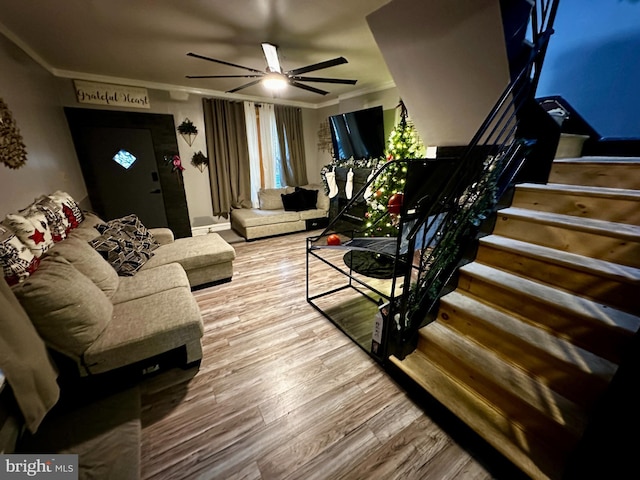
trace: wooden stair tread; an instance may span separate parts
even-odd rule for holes
[[[640,157],[620,157],[598,156],[583,156],[583,157],[556,159],[552,163],[578,163],[582,164],[586,163],[593,164],[604,164],[608,165],[615,164],[622,164],[626,165],[630,163],[640,163]]]
[[[492,350],[466,337],[459,332],[436,320],[420,330],[422,350],[429,358],[429,347],[433,342],[456,362],[463,362],[469,370],[476,370],[492,383],[509,392],[571,432],[577,438],[582,434],[586,425],[586,415],[583,409],[551,388],[539,378],[528,373],[517,364],[499,356]]]
[[[534,191],[538,192],[566,194],[581,194],[600,197],[640,201],[640,190],[608,187],[590,186],[555,183],[542,184],[526,183],[521,183],[516,186],[516,190]]]
[[[488,283],[506,288],[515,292],[522,292],[541,301],[566,311],[570,311],[573,315],[592,319],[594,321],[610,328],[619,330],[629,335],[633,335],[640,327],[640,318],[629,313],[614,309],[610,307],[534,281],[476,262],[472,262],[460,268],[460,271],[475,277],[479,277]]]
[[[520,219],[527,221],[546,224],[610,237],[621,239],[632,242],[640,242],[640,227],[638,226],[582,217],[576,217],[568,215],[554,213],[527,209],[515,207],[509,207],[498,211],[498,215],[508,217]]]
[[[620,282],[631,283],[637,283],[640,291],[640,269],[603,260],[572,253],[499,235],[488,235],[479,240],[480,245],[490,245],[500,249],[516,253],[529,258],[543,258],[551,262],[578,270],[592,273],[596,272],[600,275]]]
[[[555,442],[547,441],[548,432],[544,431],[538,432],[543,439],[527,431],[509,415],[502,411],[481,395],[444,371],[427,358],[423,352],[416,350],[401,361],[394,356],[389,357],[391,361],[454,414],[529,475],[535,479],[552,478],[559,478],[567,453],[558,448],[550,448]]]

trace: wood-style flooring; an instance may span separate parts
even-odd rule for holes
[[[523,478],[517,470],[431,399],[415,397],[410,382],[406,386],[401,378],[390,375],[340,330],[305,301],[305,242],[308,232],[237,244],[233,281],[194,292],[204,319],[203,359],[199,369],[172,369],[145,380],[142,385],[142,415],[141,478],[156,480],[199,479],[438,479],[461,479]],[[318,288],[327,288],[333,280],[318,274],[313,281]]]

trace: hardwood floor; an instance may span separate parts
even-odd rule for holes
[[[199,369],[171,369],[142,382],[142,478],[155,480],[176,479],[406,479],[453,479],[523,478],[524,477],[432,399],[415,400],[410,383],[404,389],[401,377],[397,381],[305,300],[305,233],[236,244],[233,281],[194,292],[201,309],[205,326],[204,355]],[[313,278],[317,288],[330,288],[332,280],[322,274]]]

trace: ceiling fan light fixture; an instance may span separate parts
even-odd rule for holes
[[[289,82],[283,74],[278,73],[274,72],[270,72],[265,75],[262,80],[264,87],[271,91],[281,91],[286,88]]]

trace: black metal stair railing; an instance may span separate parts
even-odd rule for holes
[[[531,11],[532,42],[528,61],[507,87],[471,141],[448,180],[436,191],[427,194],[405,214],[414,218],[405,224],[411,225],[405,240],[409,252],[419,253],[417,272],[407,271],[404,280],[404,294],[392,308],[392,313],[399,321],[397,338],[388,340],[395,344],[394,353],[401,358],[414,349],[418,331],[428,320],[428,314],[434,311],[438,301],[451,281],[470,247],[474,244],[483,221],[494,211],[499,199],[516,177],[538,139],[523,136],[522,120],[528,113],[527,109],[534,96],[556,13],[558,1],[537,1]],[[410,172],[408,179],[416,178]]]
[[[532,175],[529,165],[534,161],[551,163],[554,155],[549,155],[549,142],[555,151],[557,145],[545,138],[550,128],[559,135],[557,124],[547,116],[541,119],[536,116],[534,96],[559,0],[537,1],[531,11],[532,42],[527,46],[528,58],[496,103],[461,156],[455,159],[396,160],[382,165],[362,189],[345,205],[321,234],[307,239],[307,300],[314,306],[314,300],[344,289],[364,287],[389,300],[382,335],[383,350],[378,353],[381,361],[393,354],[401,359],[415,348],[418,330],[430,320],[429,314],[434,313],[439,299],[453,284],[454,275],[463,262],[471,260],[469,252],[475,244],[483,222],[495,211],[499,200],[521,173]],[[401,170],[405,180],[404,203],[399,216],[395,217],[397,233],[386,238],[366,238],[371,232],[366,213],[371,206],[366,192],[389,169]],[[338,248],[348,250],[364,250],[389,258],[393,264],[392,287],[388,296],[352,275],[351,271],[323,259],[317,253],[324,248]],[[313,256],[350,278],[347,285],[315,295],[309,293],[309,260]],[[338,247],[327,247],[326,239],[333,233],[340,233],[343,243]],[[538,128],[538,124],[546,121],[552,125]],[[396,276],[401,287],[396,295]]]

